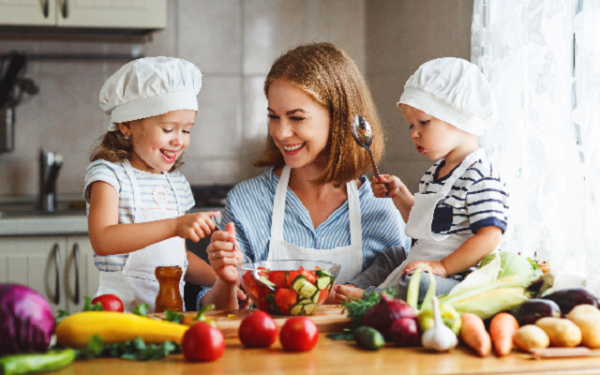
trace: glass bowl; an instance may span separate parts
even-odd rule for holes
[[[339,264],[326,261],[292,260],[279,260],[277,261],[264,261],[240,264],[237,266],[244,290],[258,309],[273,315],[291,316],[308,315],[313,315],[321,304],[326,300],[338,274],[341,268]]]

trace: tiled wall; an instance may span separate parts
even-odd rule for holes
[[[395,174],[400,177],[411,191],[417,192],[419,179],[434,162],[417,153],[409,135],[408,126],[396,106],[406,81],[422,63],[438,57],[451,56],[470,60],[470,34],[473,0],[367,0],[366,5],[366,48],[365,52],[367,71],[366,75],[378,109],[386,128],[386,153],[379,169],[381,173]]]
[[[314,41],[330,41],[345,49],[365,73],[365,40],[366,0],[169,0],[168,30],[155,34],[152,42],[142,45],[144,56],[168,55],[181,57],[198,65],[204,76],[204,84],[199,97],[199,111],[190,146],[186,152],[183,172],[192,184],[234,183],[261,173],[250,164],[263,147],[267,131],[266,100],[262,91],[263,81],[274,59],[290,48],[302,43]],[[27,75],[40,86],[40,93],[16,108],[15,149],[12,153],[0,154],[0,196],[37,194],[37,161],[39,148],[64,154],[65,162],[58,181],[58,194],[81,194],[89,153],[95,142],[105,132],[108,119],[98,107],[98,93],[103,83],[123,63],[89,62],[31,62]],[[98,42],[24,41],[0,39],[0,54],[12,50],[35,53],[128,53],[131,45]]]

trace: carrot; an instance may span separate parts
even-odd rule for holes
[[[465,313],[461,315],[461,322],[462,324],[460,333],[461,340],[476,351],[479,356],[484,357],[491,353],[491,340],[490,336],[486,330],[483,320],[475,314],[469,313]]]
[[[490,323],[490,329],[489,329],[491,338],[495,351],[498,356],[504,356],[511,353],[513,345],[513,339],[514,335],[519,328],[519,324],[517,320],[513,315],[506,313],[499,313],[493,317]]]

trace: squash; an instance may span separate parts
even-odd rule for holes
[[[58,325],[55,332],[58,346],[65,346],[79,348],[85,347],[93,335],[97,334],[101,336],[105,343],[125,342],[140,337],[147,343],[161,343],[168,340],[181,345],[183,335],[190,327],[175,323],[157,320],[129,313],[102,311],[86,311],[66,317]]]

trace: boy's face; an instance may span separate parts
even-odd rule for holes
[[[432,160],[437,160],[444,157],[464,143],[467,133],[448,123],[431,116],[420,110],[407,105],[402,105],[402,112],[407,122],[409,123],[410,135],[417,151]]]
[[[190,134],[196,115],[196,111],[190,110],[177,110],[161,115],[147,118],[119,125],[122,133],[131,137],[133,145],[133,150],[130,160],[131,165],[138,169],[153,173],[167,172],[171,169],[176,161],[181,155],[190,142]]]

